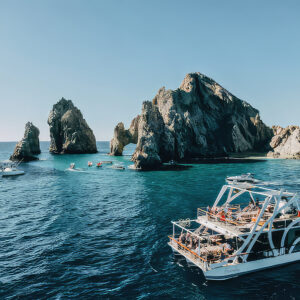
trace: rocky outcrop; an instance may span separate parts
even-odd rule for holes
[[[166,90],[163,86],[151,102],[147,101],[143,103],[141,116],[138,122],[138,137],[136,150],[132,158],[137,168],[147,169],[154,168],[163,162],[171,160],[183,161],[195,158],[224,156],[232,152],[265,151],[273,134],[271,129],[261,121],[258,110],[246,102],[241,100],[230,93],[213,80],[200,73],[187,74],[180,87],[175,90]]]
[[[72,154],[79,153],[97,153],[96,141],[95,137],[92,131],[83,117],[79,109],[75,107],[71,100],[67,100],[63,98],[55,104],[52,109],[48,118],[48,123],[50,127],[50,146],[49,151],[53,153],[68,153]]]
[[[285,128],[278,126],[273,126],[274,137],[272,139],[270,143],[272,150],[267,155],[268,157],[279,158],[283,158],[300,159],[300,130],[299,126],[289,126]]]
[[[20,142],[18,142],[15,148],[13,153],[10,158],[10,160],[17,161],[30,161],[39,159],[34,155],[40,154],[41,153],[40,149],[39,138],[39,129],[36,127],[30,122],[28,122],[25,126],[25,131],[24,136]]]
[[[131,123],[130,128],[126,130],[123,123],[122,122],[118,123],[114,130],[114,136],[110,143],[110,151],[111,155],[120,156],[122,155],[124,147],[129,144],[132,143],[136,144],[137,143],[138,135],[138,126],[140,117],[139,115],[133,119]]]

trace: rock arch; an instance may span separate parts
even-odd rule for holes
[[[124,147],[130,143],[137,144],[138,138],[138,126],[140,118],[139,114],[138,116],[133,119],[132,121],[129,129],[125,129],[124,125],[122,122],[118,123],[114,130],[114,136],[110,143],[110,153],[111,155],[120,156],[123,154]]]

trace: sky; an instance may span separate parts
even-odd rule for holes
[[[15,141],[22,138],[26,121],[32,121],[40,130],[40,140],[49,140],[49,129],[47,119],[52,106],[62,97],[73,100],[94,132],[97,140],[111,140],[114,127],[121,120],[127,127],[134,116],[140,114],[143,100],[152,100],[160,87],[164,86],[168,89],[177,89],[187,73],[200,72],[212,78],[236,96],[246,101],[259,110],[263,121],[269,126],[276,125],[286,126],[291,124],[300,125],[300,1],[268,1],[212,0],[208,1],[144,0],[77,1],[73,0],[6,0],[0,0],[0,141]]]

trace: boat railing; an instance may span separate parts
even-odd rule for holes
[[[220,211],[217,213],[208,212],[208,211],[202,208],[198,208],[197,211],[197,218],[201,216],[206,216],[208,220],[212,220],[217,221],[224,222],[224,224],[234,225],[237,226],[242,225],[241,222],[237,222],[230,218],[228,214],[226,215],[219,215]]]
[[[289,252],[289,248],[286,248],[285,246],[277,248],[271,248],[255,252],[246,252],[238,254],[228,255],[222,259],[219,255],[214,255],[206,253],[206,256],[201,256],[191,249],[190,249],[185,245],[178,241],[175,237],[169,236],[170,242],[176,245],[178,250],[182,250],[187,253],[191,255],[191,258],[195,260],[199,263],[206,266],[217,263],[218,264],[222,262],[232,263],[236,259],[240,259],[239,263],[247,262],[244,259],[245,257],[250,255],[250,261],[260,259],[264,257],[272,257],[278,255],[283,255]],[[249,261],[249,259],[246,260]]]
[[[203,264],[203,263],[207,263],[208,261],[207,259],[197,254],[197,253],[190,249],[186,246],[180,242],[175,239],[174,237],[170,236],[168,236],[172,244],[173,243],[174,243],[182,249],[191,254],[195,259],[199,261]]]

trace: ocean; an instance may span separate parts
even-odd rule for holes
[[[171,220],[195,218],[197,207],[211,205],[217,196],[226,176],[250,172],[256,174],[256,178],[268,181],[271,187],[281,188],[300,193],[300,160],[267,160],[262,162],[237,164],[194,164],[191,169],[176,171],[154,171],[140,172],[126,168],[132,164],[129,154],[133,152],[135,145],[128,145],[124,157],[111,157],[107,155],[109,148],[109,142],[97,142],[99,153],[82,155],[52,155],[48,153],[49,142],[41,142],[41,151],[40,160],[20,165],[27,174],[13,178],[0,178],[0,299],[180,299],[300,299],[300,263],[260,272],[221,282],[206,281],[200,270],[189,267],[180,260],[175,260],[169,246],[167,237],[172,231]],[[2,142],[0,146],[0,161],[6,160],[12,154],[15,144]],[[111,160],[126,167],[124,171],[111,169],[108,164],[97,170],[95,163],[101,160]],[[73,172],[66,170],[73,161],[77,167],[82,168],[82,172]],[[88,168],[87,161],[92,161],[95,166]]]

